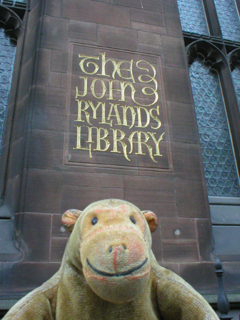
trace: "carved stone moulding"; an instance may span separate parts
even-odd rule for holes
[[[186,47],[188,63],[190,66],[198,56],[202,56],[204,59],[205,64],[218,71],[227,67],[227,62],[226,58],[220,49],[208,41],[202,40],[198,40],[191,43],[191,44]]]
[[[22,28],[22,22],[20,18],[14,11],[3,5],[0,5],[0,28],[2,28],[4,29],[6,34],[10,37],[11,41],[15,42],[16,43],[18,38],[20,35]]]
[[[238,48],[234,50],[228,54],[228,58],[231,71],[233,71],[237,65],[240,65],[240,48]]]

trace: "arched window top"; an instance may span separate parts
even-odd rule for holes
[[[2,28],[4,29],[6,34],[10,37],[11,41],[15,42],[16,43],[19,36],[21,32],[22,28],[22,21],[20,17],[12,10],[2,5],[0,5],[0,28]]]
[[[210,67],[210,68],[215,69],[218,71],[227,67],[227,60],[223,53],[216,46],[209,42],[205,40],[198,40],[191,43],[191,44],[186,47],[188,63],[190,66],[199,55],[203,57],[204,59],[204,63]]]
[[[240,66],[240,48],[238,48],[232,51],[228,54],[228,58],[231,71],[233,71],[237,65]]]

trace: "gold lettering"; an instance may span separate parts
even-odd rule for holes
[[[90,143],[88,149],[87,147],[85,148],[81,146],[81,130],[82,126],[76,126],[77,128],[77,138],[76,147],[72,148],[74,149],[83,150],[89,151],[89,155],[91,159],[92,157],[91,152],[90,148],[91,150],[91,145]]]
[[[93,111],[93,119],[97,119],[97,110],[99,107],[99,106],[103,104],[102,102],[98,102],[96,108],[93,103],[93,102],[89,100],[88,102]]]
[[[106,121],[106,107],[105,103],[102,103],[102,122],[101,120],[100,124],[107,124],[111,126],[112,126],[112,119],[109,123],[107,122]]]
[[[122,141],[124,138],[125,137],[125,133],[121,130],[117,129],[111,129],[113,132],[113,150],[111,152],[117,153],[121,153],[122,152],[118,151],[118,141],[121,144],[125,158],[129,161],[130,161],[127,154],[127,145]],[[121,135],[118,139],[118,131]]]
[[[88,77],[83,77],[79,76],[79,78],[84,80],[84,86],[83,95],[80,95],[79,92],[78,86],[76,86],[76,93],[75,98],[77,99],[78,97],[82,97],[86,96],[87,92],[87,87]]]
[[[148,133],[152,138],[155,144],[156,152],[154,155],[155,156],[162,156],[162,154],[160,154],[159,144],[161,140],[162,142],[163,137],[165,133],[164,131],[160,136],[158,140],[156,140],[155,135],[157,133],[153,133],[149,132]]]
[[[110,109],[107,120],[110,120],[111,117],[115,117],[117,121],[118,126],[119,125],[122,125],[118,110],[118,104],[114,104],[110,103]],[[113,110],[114,109],[115,114],[112,114]],[[110,121],[111,125],[109,126],[112,126],[112,120]]]
[[[117,100],[113,98],[113,91],[117,91],[121,92],[121,97],[122,95],[122,90],[120,89],[113,89],[113,83],[117,81],[114,80],[110,80],[109,83],[109,96],[108,100]],[[117,83],[119,83],[118,80]]]
[[[112,79],[115,79],[116,71],[120,78],[128,80],[133,80],[131,81],[135,82],[133,74],[133,60],[129,61],[127,61],[123,60],[117,63],[116,62],[114,59],[107,59],[106,61],[106,52],[102,53],[99,54],[102,56],[102,72],[97,74],[98,75],[109,77],[111,76],[107,74],[106,73],[106,64],[109,62],[111,62],[113,66],[113,70],[111,75]],[[129,68],[121,68],[121,65],[124,63],[129,64]],[[129,72],[130,74],[130,76],[125,76],[121,73],[124,71]]]
[[[129,61],[123,61],[125,60],[121,61],[117,64],[117,72],[120,78],[121,77],[123,79],[129,80],[133,80],[132,81],[134,84],[135,82],[133,74],[133,60]],[[123,68],[121,68],[121,66],[124,62],[125,63],[129,64],[129,69]],[[130,73],[130,76],[129,77],[125,76],[123,76],[122,71],[126,71]]]
[[[150,138],[147,133],[143,132],[134,131],[129,137],[128,139],[130,144],[131,149],[130,150],[129,154],[131,154],[133,150],[133,144],[136,143],[138,147],[138,151],[134,154],[141,155],[145,155],[142,150],[142,145],[145,145],[147,148],[150,156],[152,160],[156,163],[158,162],[154,159],[152,150],[154,149],[149,145],[147,143]],[[137,136],[137,141],[133,141],[135,133]],[[143,142],[142,139],[142,134],[145,138],[145,140]]]
[[[88,127],[87,125],[88,131],[88,137],[87,141],[89,144],[89,157],[92,158],[92,145],[93,141],[92,136],[92,130],[93,128],[98,129],[95,127]]]
[[[149,125],[150,121],[150,116],[149,112],[146,108],[142,107],[140,107],[136,106],[137,110],[138,118],[138,123],[137,127],[144,128],[145,128]],[[146,122],[144,126],[142,123],[142,117],[141,110],[144,110],[146,115]]]
[[[87,121],[91,126],[90,119],[90,115],[86,110],[88,109],[89,105],[87,101],[75,99],[78,103],[78,116],[76,120],[74,121],[84,122],[84,119],[82,117],[82,112],[84,113]],[[82,104],[83,102],[85,105],[85,106],[83,109]]]
[[[157,138],[157,131],[162,125],[160,118],[160,108],[157,104],[159,97],[155,66],[144,60],[140,60],[135,63],[134,60],[106,59],[106,51],[96,56],[78,55],[79,59],[79,66],[82,74],[79,78],[79,85],[76,86],[75,99],[78,105],[76,122],[86,123],[86,126],[76,125],[77,129],[76,146],[74,149],[88,151],[90,159],[93,151],[105,152],[109,150],[111,153],[122,154],[127,161],[130,161],[129,154],[144,155],[148,154],[152,161],[157,163],[155,157],[162,157],[160,143],[163,139],[165,132],[159,133]],[[122,126],[132,130],[133,127],[142,128],[150,128],[156,132],[140,131],[136,131],[127,133],[119,129],[115,129],[115,126]],[[92,95],[93,101],[81,99],[89,94],[89,91]],[[127,105],[126,101],[131,99],[135,106]],[[105,128],[107,124],[112,132],[111,140],[109,137],[109,129]],[[107,104],[98,100],[107,98]],[[88,75],[96,77],[90,82]],[[140,91],[141,95],[136,95],[136,88]],[[84,137],[82,137],[83,127],[85,127],[84,132]],[[138,75],[134,74],[134,66]],[[134,84],[137,77],[138,83]],[[145,96],[145,104],[142,103]],[[104,127],[98,127],[103,123]],[[121,101],[123,105],[119,105]]]
[[[88,67],[89,69],[92,65],[94,68],[95,69],[91,72],[87,72],[84,66],[84,64],[87,59],[98,60],[99,60],[99,57],[94,56],[90,56],[80,55],[80,54],[78,55],[81,60],[79,64],[81,70],[86,74],[91,75],[96,74],[99,69],[99,68],[98,64],[92,61],[90,61],[86,62],[87,69]]]
[[[112,78],[115,79],[115,74],[117,70],[117,65],[116,61],[112,59],[107,59],[106,61],[106,56],[105,58],[106,52],[102,53],[99,54],[102,56],[102,73],[98,74],[99,75],[110,77],[111,76],[106,74],[106,70],[105,70],[107,62],[112,62],[113,66]]]
[[[154,66],[148,62],[144,60],[141,60],[137,61],[136,65],[140,70],[144,70],[147,71],[148,74],[150,71],[148,68],[140,67],[139,65],[140,63],[144,63],[148,65],[152,69],[153,73],[153,76],[151,76],[147,74],[143,74],[138,77],[138,79],[139,81],[144,83],[148,83],[154,80],[155,80],[156,72],[156,70]],[[145,80],[144,82],[143,77],[143,76],[149,79],[150,80]]]
[[[116,99],[113,98],[113,91],[119,91],[121,94],[121,98],[117,100],[119,100],[120,101],[126,101],[125,96],[125,89],[129,86],[131,89],[131,94],[133,101],[136,90],[133,85],[132,83],[128,82],[120,81],[120,89],[113,88],[113,83],[117,81],[115,80],[110,80],[109,83],[109,96],[108,100],[116,100]],[[116,82],[119,83],[119,81]]]
[[[153,77],[148,74],[143,74],[138,77],[138,80],[143,83],[148,83],[153,82],[154,86],[154,88],[150,87],[145,87],[142,89],[142,93],[145,95],[150,96],[154,95],[154,101],[150,104],[144,105],[142,104],[143,106],[151,106],[157,102],[158,98],[158,93],[157,91],[158,87],[158,83],[156,79],[155,78],[156,74],[156,70],[155,67],[146,61],[144,60],[140,60],[138,61],[137,61],[136,65],[140,70],[144,70],[148,73],[149,73],[151,69],[153,73]],[[149,68],[141,67],[139,64],[141,63],[144,63],[151,67]],[[140,104],[141,104],[136,101],[134,100],[135,103]],[[144,77],[148,80],[144,80],[143,78]],[[147,91],[147,90],[151,92],[150,93],[148,92]]]
[[[107,151],[110,145],[110,144],[109,140],[106,139],[108,135],[109,134],[107,129],[105,128],[100,128],[102,127],[98,128],[97,129],[97,142],[96,149],[93,150],[98,151]],[[101,147],[101,142],[102,140],[105,144],[105,146],[102,150]],[[101,136],[101,131],[103,131],[103,136]]]
[[[121,106],[122,109],[123,107],[123,121],[122,125],[125,126],[129,126],[129,130],[130,129],[134,126],[135,123],[136,113],[133,107],[131,106]],[[128,124],[127,118],[127,114],[128,108],[131,112],[132,116],[132,122],[130,126]]]
[[[107,89],[106,90],[106,86],[103,80],[99,79],[94,79],[90,87],[91,91],[93,96],[98,99],[102,99],[103,98],[105,94]],[[102,94],[98,97],[95,92],[95,85],[96,81],[100,81],[102,85]]]
[[[155,117],[152,113],[153,111],[157,111],[157,115],[160,115],[159,108],[159,106],[155,107],[157,108],[151,108],[150,111],[150,116],[158,123],[156,127],[152,126],[151,127],[151,128],[156,130],[160,128],[161,127],[161,123],[160,119],[156,116]]]
[[[134,141],[133,142],[134,136],[134,135],[138,133],[139,132],[135,131],[131,133],[128,139],[128,140],[130,144],[130,149],[129,154],[131,154],[133,150],[133,143],[137,143]]]
[[[158,97],[157,86],[158,85],[156,80],[154,80],[155,82],[155,89],[154,89],[151,87],[144,87],[142,90],[143,94],[146,95],[150,96],[154,95],[154,100],[151,104],[145,105],[143,106],[151,106],[157,102],[158,101]],[[150,93],[149,93],[146,91],[147,89],[150,90]],[[139,102],[138,104],[140,104]]]

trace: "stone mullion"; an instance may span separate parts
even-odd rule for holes
[[[222,37],[222,35],[220,25],[218,19],[216,10],[214,2],[214,0],[203,0],[204,8],[205,6],[205,11],[209,28],[210,34],[211,36]]]
[[[240,14],[240,0],[235,0],[238,11],[239,16]]]

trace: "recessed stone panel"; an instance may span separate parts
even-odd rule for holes
[[[67,112],[68,120],[68,125],[65,136],[65,145],[64,164],[74,166],[94,166],[107,168],[114,167],[137,170],[141,168],[147,171],[172,171],[172,164],[168,129],[168,125],[162,76],[161,56],[140,53],[81,45],[72,43],[70,49],[68,92],[69,92]]]

